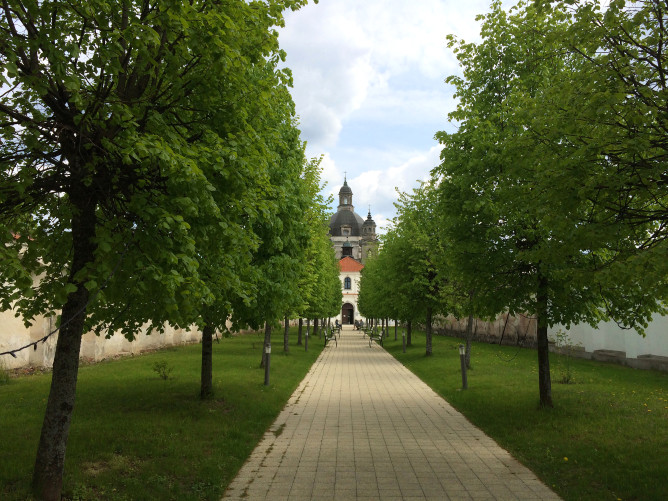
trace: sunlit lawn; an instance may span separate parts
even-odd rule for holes
[[[290,355],[282,355],[281,333],[275,333],[270,387],[263,386],[264,372],[259,367],[261,337],[254,334],[225,339],[214,345],[214,401],[199,401],[200,345],[193,345],[81,368],[74,416],[67,455],[64,495],[68,499],[219,499],[226,487],[285,403],[321,350],[322,342],[311,342],[308,354],[292,342]],[[462,391],[457,338],[434,337],[434,356],[424,357],[424,336],[419,332],[404,355],[400,339],[394,342],[392,331],[384,347],[535,473],[566,500],[668,500],[668,374],[580,360],[570,360],[574,384],[557,384],[568,362],[564,357],[552,356],[554,410],[539,409],[536,352],[531,350],[474,343],[468,390]],[[12,379],[8,385],[0,385],[0,500],[29,499],[29,484],[50,378],[49,374]],[[172,371],[168,380],[161,379],[153,368],[156,361],[165,362]]]
[[[282,330],[275,333],[272,352],[270,386],[264,387],[264,369],[259,368],[262,338],[255,334],[227,338],[214,345],[214,400],[202,402],[199,398],[201,345],[193,345],[82,367],[80,371],[76,404],[67,451],[64,493],[66,499],[90,500],[187,499],[219,499],[226,487],[287,401],[322,349],[322,342],[311,342],[307,353],[295,343],[296,335],[293,328],[290,354],[284,355],[282,348]],[[50,374],[12,379],[9,384],[0,386],[0,500],[29,499],[29,486],[50,380]],[[153,368],[156,361],[164,361],[172,371],[168,380],[162,380]]]
[[[433,357],[425,357],[425,339],[423,333],[414,334],[412,346],[402,353],[401,333],[395,342],[393,328],[384,347],[467,417],[534,472],[566,500],[617,500],[662,501],[668,499],[668,373],[636,370],[625,367],[551,355],[554,409],[538,409],[537,355],[534,350],[476,343],[472,347],[472,370],[468,374],[468,390],[463,392],[458,347],[460,339],[434,336]],[[575,384],[558,384],[569,363]]]

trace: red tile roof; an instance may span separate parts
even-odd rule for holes
[[[361,271],[364,267],[364,265],[350,256],[347,256],[342,258],[339,262],[339,268],[341,272],[357,272]]]

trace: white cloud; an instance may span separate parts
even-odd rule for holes
[[[338,202],[337,197],[339,188],[342,183],[343,173],[337,166],[330,154],[324,154],[320,165],[322,170],[321,181],[325,184],[325,188],[323,191],[326,196],[334,195],[335,201],[335,206]]]
[[[294,77],[293,93],[304,136],[313,146],[326,148],[335,145],[341,128],[341,121],[365,102],[370,85],[381,78],[370,64],[371,45],[363,41],[365,36],[359,25],[347,21],[344,11],[336,4],[328,5],[324,2],[319,5],[310,5],[302,10],[286,16],[286,28],[281,30],[280,40],[282,48],[287,51],[287,65],[292,69]]]
[[[387,226],[389,220],[395,216],[396,212],[393,204],[397,199],[397,189],[402,192],[409,192],[421,182],[429,178],[431,170],[439,164],[440,146],[434,146],[428,151],[415,153],[403,162],[385,169],[375,169],[365,171],[353,177],[348,176],[347,181],[353,192],[353,202],[357,213],[365,217],[370,205],[372,216],[378,227]],[[343,172],[328,155],[323,160],[323,178],[328,181],[326,193],[334,196],[336,206],[338,202],[338,193],[343,181]]]
[[[343,123],[354,113],[356,117],[383,112],[385,116],[401,117],[415,122],[426,109],[433,115],[440,105],[451,109],[454,103],[445,96],[450,93],[442,81],[446,76],[459,71],[455,55],[447,48],[445,37],[451,33],[467,40],[478,39],[479,26],[475,19],[476,14],[488,11],[489,0],[470,0],[464,3],[451,0],[417,0],[409,3],[404,0],[322,0],[318,5],[311,4],[296,12],[286,14],[286,26],[280,33],[281,46],[287,51],[287,63],[295,75],[293,92],[305,137],[313,147],[325,149],[336,145]],[[405,87],[412,83],[419,83],[420,90]],[[443,109],[442,117],[450,110]]]
[[[280,30],[280,45],[287,53],[287,65],[293,70],[294,84],[293,93],[303,137],[308,143],[307,153],[312,156],[323,154],[323,181],[329,182],[325,192],[334,195],[336,202],[345,171],[353,193],[357,212],[365,217],[370,203],[374,219],[379,227],[395,216],[393,203],[397,198],[395,187],[410,192],[439,162],[440,147],[433,139],[434,132],[453,128],[447,122],[447,114],[454,109],[453,89],[444,83],[445,76],[460,72],[456,58],[446,44],[446,35],[451,34],[469,42],[479,40],[480,26],[475,15],[489,11],[490,0],[412,0],[320,0],[319,5],[311,4],[296,12],[286,14],[286,27]]]
[[[447,93],[445,83],[442,90],[431,89],[427,90],[417,89],[383,89],[370,96],[364,109],[355,113],[353,117],[362,116],[367,120],[380,120],[386,124],[398,125],[402,124],[408,127],[416,124],[433,123],[446,124],[447,114],[455,109],[456,103],[451,94]]]
[[[317,146],[321,148],[327,148],[335,145],[342,127],[341,120],[333,110],[318,102],[311,102],[304,108],[299,116],[299,125],[302,133],[302,137],[307,140],[310,146]]]

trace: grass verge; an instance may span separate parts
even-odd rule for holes
[[[78,380],[77,399],[67,450],[63,495],[68,500],[99,500],[176,499],[181,500],[220,499],[224,490],[285,404],[322,349],[322,343],[311,342],[308,352],[293,342],[287,356],[282,349],[282,329],[276,329],[272,353],[270,386],[264,387],[264,369],[259,368],[262,344],[262,336],[252,334],[224,338],[214,345],[214,398],[205,402],[199,399],[201,345],[193,345],[168,349],[149,354],[81,367]],[[50,373],[12,379],[9,384],[0,386],[0,500],[31,500],[29,487],[50,381]],[[290,337],[296,339],[295,328]],[[163,368],[161,375],[155,366]]]
[[[565,500],[668,500],[668,373],[645,371],[551,354],[553,409],[539,409],[538,404],[537,356],[535,350],[475,343],[472,348],[472,370],[468,372],[468,390],[463,392],[458,349],[460,339],[437,336],[433,337],[433,356],[426,358],[424,333],[414,333],[412,345],[403,354],[401,338],[395,342],[392,333],[384,346],[388,351],[469,419],[536,474]],[[568,363],[572,384],[558,384],[560,369]]]

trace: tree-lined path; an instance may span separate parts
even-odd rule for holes
[[[370,348],[362,333],[345,328],[337,345],[326,348],[224,495],[224,499],[264,500],[357,499],[388,499],[559,500],[558,496],[538,480],[535,475],[519,463],[384,350],[375,344]]]

